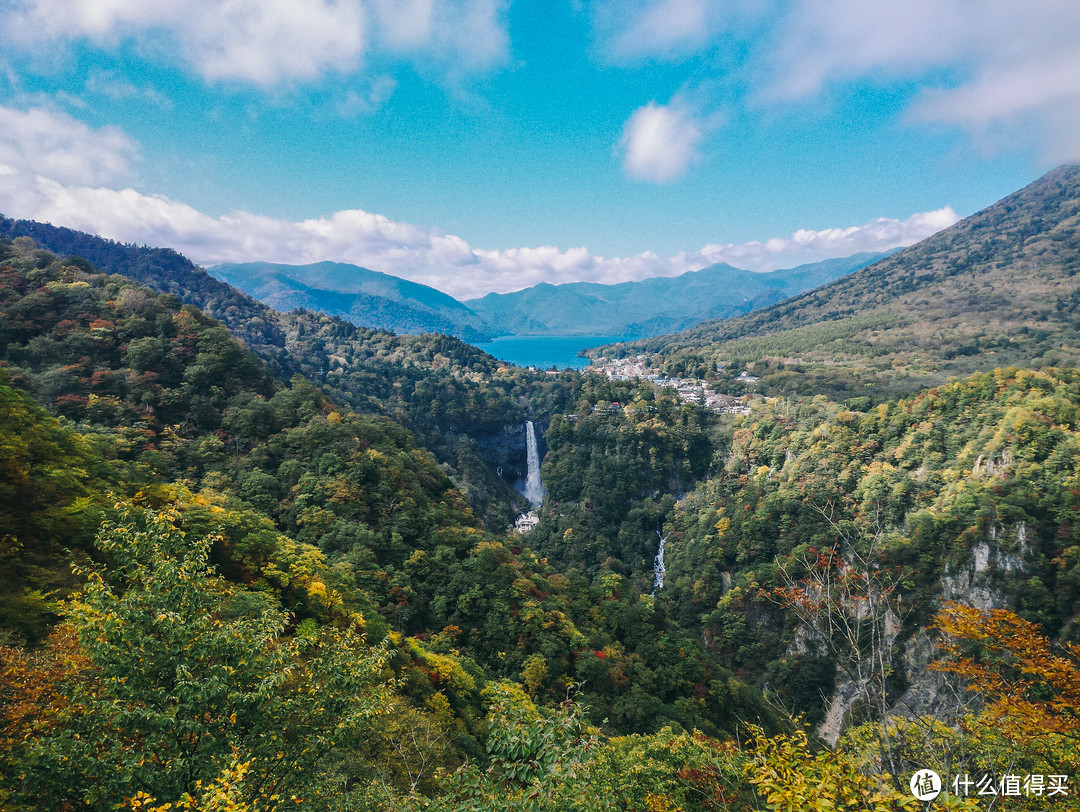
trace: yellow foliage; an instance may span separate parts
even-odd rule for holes
[[[1035,625],[1006,610],[981,610],[949,602],[935,617],[935,627],[945,635],[944,650],[952,655],[952,659],[934,664],[936,670],[953,672],[968,680],[969,689],[983,695],[988,703],[984,714],[1019,742],[1030,741],[1053,735],[1077,736],[1080,731],[1080,646],[1063,642],[1056,651]],[[978,644],[982,651],[982,657],[961,656],[961,641]]]
[[[893,812],[897,810],[918,809],[916,798],[892,788],[888,774],[867,775],[845,755],[828,750],[812,754],[805,732],[801,730],[768,738],[760,728],[753,728],[753,737],[750,748],[753,757],[745,767],[746,777],[774,812]]]
[[[189,794],[177,801],[159,804],[151,795],[140,791],[126,802],[125,807],[138,812],[273,812],[276,806],[261,806],[256,802],[247,802],[241,798],[245,776],[251,765],[251,761],[241,763],[234,759],[233,763],[206,788],[201,787],[197,798]]]
[[[465,671],[457,657],[435,653],[429,650],[418,640],[410,637],[407,641],[408,649],[412,655],[423,662],[438,676],[440,683],[448,686],[459,694],[472,694],[476,689],[476,681],[469,673]]]
[[[539,652],[531,655],[527,658],[525,666],[522,672],[522,678],[531,695],[535,695],[548,679],[549,674],[545,658]]]

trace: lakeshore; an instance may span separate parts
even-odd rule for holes
[[[496,337],[493,341],[475,344],[478,348],[503,361],[519,366],[547,370],[552,368],[582,370],[589,366],[590,359],[578,354],[585,349],[630,340],[628,336],[575,335],[541,336],[518,335]]]

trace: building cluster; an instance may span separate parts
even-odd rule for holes
[[[519,515],[516,520],[513,531],[518,534],[523,534],[528,532],[535,528],[539,522],[539,513],[534,510]]]
[[[640,355],[629,358],[610,359],[602,358],[597,360],[588,368],[616,380],[642,379],[663,387],[673,388],[681,402],[701,405],[717,413],[732,414],[748,414],[749,410],[742,399],[715,392],[709,388],[706,381],[692,378],[668,377],[655,368],[649,365],[647,356]],[[743,373],[748,380],[757,379]]]

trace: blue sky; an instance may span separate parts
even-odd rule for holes
[[[759,271],[914,242],[1018,189],[1058,163],[1080,160],[1080,4],[1067,0],[1021,3],[984,0],[975,15],[968,0],[579,0],[197,0],[157,5],[143,0],[0,0],[0,213],[72,226],[121,240],[175,247],[199,262],[345,260],[433,285],[462,298],[549,281],[617,281],[684,272],[722,261]]]

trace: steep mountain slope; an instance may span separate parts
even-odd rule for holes
[[[874,624],[897,667],[880,676],[888,705],[903,714],[938,711],[946,696],[934,696],[932,676],[923,671],[935,648],[923,629],[945,599],[986,608],[1006,606],[1054,636],[1075,640],[1080,602],[1080,432],[1080,374],[1077,370],[1031,371],[999,368],[857,413],[820,398],[757,400],[749,416],[737,420],[723,469],[680,500],[667,527],[667,577],[662,595],[681,622],[699,630],[728,663],[768,684],[774,698],[821,721],[831,693],[839,723],[844,703],[860,693],[852,681]],[[844,638],[844,622],[869,619],[855,643]],[[858,612],[849,612],[837,595],[854,594]],[[831,636],[813,624],[829,619],[833,624]]]
[[[749,364],[764,389],[811,394],[822,392],[845,396],[912,390],[974,371],[1009,365],[1032,366],[1080,364],[1080,166],[1057,168],[1022,190],[926,240],[833,283],[752,314],[695,328],[677,335],[595,350],[593,355],[653,353],[669,369],[731,379]]]
[[[144,284],[160,293],[173,293],[184,303],[193,305],[227,326],[230,332],[255,352],[278,374],[286,377],[299,371],[285,350],[285,337],[272,309],[213,277],[174,250],[120,243],[74,230],[29,220],[17,220],[0,216],[0,238],[31,237],[39,248],[63,256],[74,256],[107,273],[120,274]]]
[[[211,275],[240,289],[279,311],[305,308],[340,317],[360,326],[411,334],[436,332],[451,335],[473,343],[491,340],[492,330],[477,314],[450,296],[427,286],[351,264],[332,262],[297,265],[251,262],[216,265],[208,270]]]
[[[412,428],[422,445],[436,455],[467,494],[475,510],[493,528],[511,523],[521,501],[510,484],[525,464],[524,440],[513,442],[512,432],[522,427],[521,397],[535,389],[537,409],[563,409],[574,384],[570,374],[557,381],[505,366],[487,354],[455,338],[439,335],[397,336],[360,327],[339,318],[305,310],[281,313],[210,275],[175,251],[124,244],[49,224],[0,218],[0,237],[30,237],[40,249],[77,257],[73,262],[131,278],[161,293],[170,294],[219,320],[283,380],[300,373],[337,400],[361,412],[388,415]]]
[[[769,273],[754,273],[722,263],[675,277],[659,277],[611,285],[584,282],[555,285],[544,283],[509,294],[491,294],[464,303],[502,330],[517,334],[569,334],[622,335],[648,337],[672,332],[711,319],[731,317],[763,307],[841,277],[880,258],[881,254],[860,253],[847,258],[833,259]]]
[[[0,583],[31,587],[65,582],[53,573],[71,569],[63,548],[85,548],[97,527],[108,490],[141,494],[145,500],[182,499],[181,490],[211,489],[259,508],[312,554],[331,545],[322,536],[336,537],[332,522],[312,523],[303,511],[313,503],[326,504],[374,546],[415,548],[447,529],[475,532],[480,525],[440,466],[418,448],[410,432],[384,417],[330,416],[334,407],[311,383],[298,376],[286,387],[216,322],[172,295],[159,295],[120,276],[108,276],[60,261],[43,251],[24,252],[0,238],[0,383],[21,387],[53,414],[65,418],[64,428],[50,428],[9,393],[3,405],[5,491],[19,502],[4,503],[0,524],[5,531]],[[219,563],[230,572],[249,575],[265,554],[286,565],[298,550],[270,534],[258,541],[231,537],[223,543]],[[363,476],[363,485],[331,500],[325,496],[325,483],[304,475],[305,470],[329,471],[333,466],[317,458],[332,453],[351,457],[332,469]],[[35,531],[31,519],[43,499],[85,500],[79,509],[54,510],[48,525]],[[316,597],[293,593],[287,600],[312,607]],[[227,527],[224,511],[213,520],[218,527]],[[392,514],[384,509],[387,500],[397,500]],[[0,619],[11,603],[0,600]],[[63,434],[71,426],[82,435]]]

